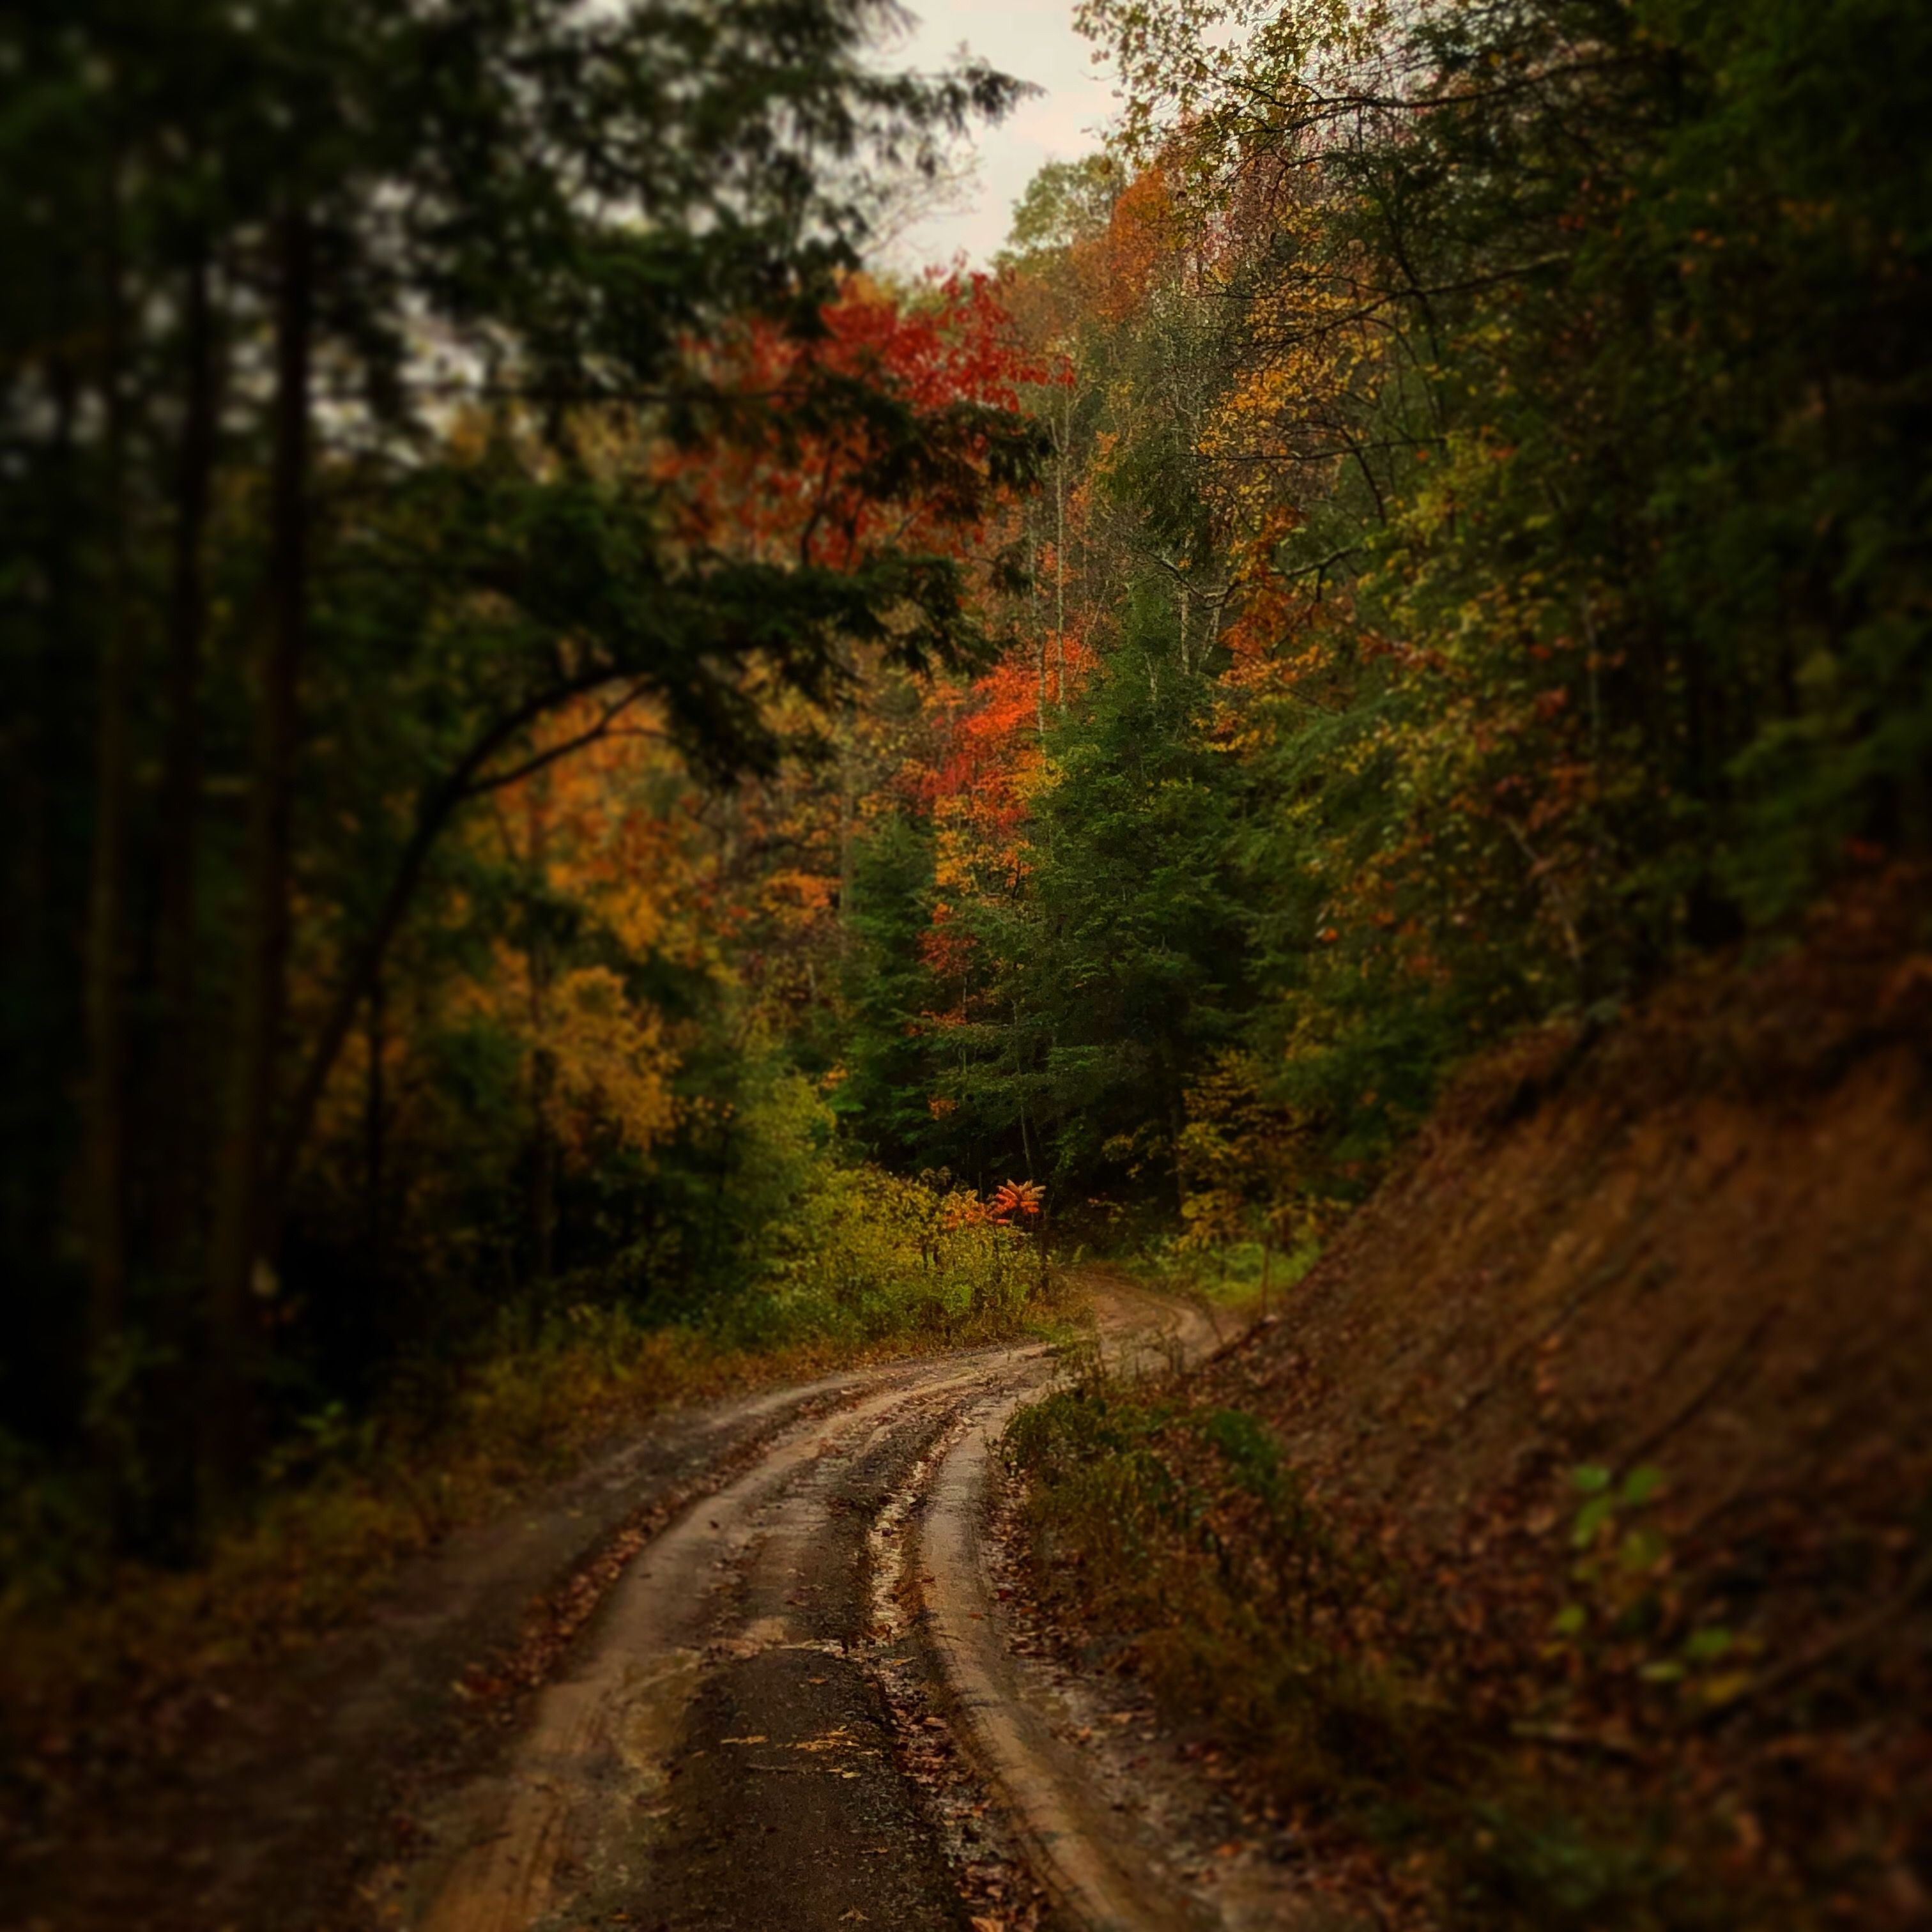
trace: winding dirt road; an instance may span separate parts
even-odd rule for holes
[[[1190,1900],[1135,1856],[1048,1712],[1025,1700],[1010,1663],[980,1545],[990,1441],[1016,1406],[1042,1389],[1059,1367],[1053,1352],[1034,1346],[946,1357],[860,1384],[839,1410],[782,1429],[743,1472],[657,1537],[617,1581],[574,1666],[542,1694],[528,1726],[497,1766],[448,1794],[428,1824],[434,1847],[399,1883],[398,1917],[425,1932],[508,1932],[608,1923],[675,1928],[942,1928],[1046,1911],[1067,1923],[1122,1931],[1196,1923]],[[1204,1316],[1112,1282],[1098,1292],[1103,1346],[1195,1353],[1213,1336]]]
[[[670,1932],[827,1932],[853,1927],[1150,1932],[1220,1926],[1235,1932],[1329,1923],[1221,1794],[1176,1762],[1186,1756],[1112,1679],[1086,1679],[1016,1634],[991,1523],[992,1444],[1011,1413],[1065,1371],[1064,1352],[1035,1344],[890,1364],[669,1419],[518,1516],[455,1538],[375,1617],[247,1694],[171,1783],[80,1834],[0,1856],[2,1928],[308,1932],[386,1926],[417,1932],[550,1932],[614,1925]],[[1112,1276],[1089,1278],[1102,1349],[1190,1358],[1218,1339],[1210,1317]],[[510,1656],[560,1585],[597,1594],[596,1613],[511,1696],[476,1691],[478,1658]]]

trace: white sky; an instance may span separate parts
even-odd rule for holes
[[[912,226],[892,252],[897,265],[910,269],[929,263],[948,264],[960,252],[974,266],[980,266],[1005,240],[1013,204],[1037,170],[1048,160],[1076,160],[1099,146],[1099,130],[1116,110],[1110,81],[1097,76],[1093,49],[1072,30],[1071,0],[908,0],[919,23],[908,40],[892,49],[887,64],[931,71],[946,65],[962,42],[994,68],[1047,90],[1024,103],[1004,122],[977,136],[978,178],[968,186],[961,212],[930,215]]]

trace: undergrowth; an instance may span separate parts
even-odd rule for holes
[[[1077,1635],[1090,1662],[1104,1658],[1146,1681],[1170,1718],[1211,1735],[1241,1760],[1266,1804],[1315,1834],[1377,1847],[1392,1886],[1429,1920],[1523,1932],[1669,1932],[1765,1922],[1690,1876],[1665,1810],[1636,1792],[1578,1777],[1556,1778],[1512,1748],[1505,1726],[1459,1696],[1448,1628],[1456,1614],[1364,1540],[1349,1535],[1312,1502],[1270,1431],[1245,1411],[1193,1403],[1169,1387],[1089,1368],[1012,1420],[1004,1440],[1037,1593],[1055,1623]]]
[[[794,1380],[867,1359],[1006,1340],[1054,1319],[1055,1286],[1036,1243],[974,1201],[867,1169],[824,1169],[772,1238],[762,1274],[693,1320],[652,1325],[628,1306],[580,1299],[510,1309],[433,1398],[402,1382],[389,1401],[359,1415],[333,1402],[304,1419],[266,1456],[253,1504],[185,1568],[113,1559],[82,1498],[12,1455],[0,1516],[0,1756],[58,1760],[80,1750],[90,1710],[164,1699],[227,1663],[273,1653],[352,1616],[406,1557],[489,1513],[533,1482],[563,1474],[597,1444],[673,1403]]]
[[[1298,1283],[1318,1262],[1323,1249],[1318,1239],[1309,1238],[1283,1248],[1251,1240],[1202,1244],[1184,1236],[1170,1236],[1144,1244],[1124,1264],[1134,1275],[1170,1292],[1197,1297],[1229,1308],[1265,1310]]]

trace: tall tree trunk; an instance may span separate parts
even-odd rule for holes
[[[158,832],[160,892],[157,950],[160,1033],[153,1058],[148,1114],[152,1139],[153,1232],[156,1258],[164,1272],[182,1270],[193,1242],[205,1169],[202,1164],[207,1121],[190,1112],[198,1089],[196,886],[201,779],[200,677],[206,604],[203,554],[216,457],[218,397],[213,322],[206,248],[198,245],[186,272],[182,346],[186,394],[178,466],[164,698],[164,739]]]
[[[555,1272],[558,1153],[554,1119],[556,1067],[554,1054],[544,1042],[550,1016],[548,995],[554,972],[548,938],[543,921],[548,889],[549,782],[540,777],[526,790],[535,917],[527,955],[532,1027],[536,1042],[531,1061],[533,1157],[531,1202],[533,1280],[548,1282]]]
[[[154,1493],[149,1503],[178,1540],[192,1532],[198,1447],[190,1419],[200,1414],[194,1346],[200,1326],[190,1294],[206,1238],[206,1196],[214,1112],[201,1070],[205,1047],[198,1001],[197,887],[202,779],[201,681],[207,609],[204,557],[218,448],[219,358],[206,239],[196,236],[183,268],[179,373],[184,401],[175,468],[174,514],[162,669],[161,764],[154,855],[158,883],[154,951],[156,994],[140,1126],[146,1218],[137,1230],[166,1289],[157,1309],[157,1333],[166,1360],[154,1387],[155,1438],[146,1452]]]
[[[379,972],[370,990],[368,1004],[368,1065],[365,1096],[365,1173],[368,1262],[371,1282],[380,1283],[383,1260],[386,1106],[384,1074],[385,1020],[382,978]]]
[[[533,1165],[531,1202],[532,1226],[532,1280],[546,1282],[555,1274],[557,1221],[558,1148],[554,1121],[556,1068],[555,1056],[548,1049],[539,1046],[532,1062]]]
[[[1043,742],[1045,734],[1044,714],[1046,670],[1047,629],[1042,619],[1040,588],[1035,566],[1037,552],[1031,541],[1031,518],[1028,515],[1023,522],[1022,529],[1028,538],[1028,569],[1030,626],[1035,639],[1035,655],[1039,689],[1036,712],[1039,734]]]
[[[842,732],[838,741],[839,812],[838,834],[838,946],[842,958],[850,953],[856,896],[856,790],[848,733]]]
[[[271,503],[269,614],[260,659],[244,944],[236,999],[230,1101],[220,1156],[211,1300],[209,1398],[204,1408],[203,1462],[212,1503],[218,1508],[232,1500],[244,1474],[254,1432],[250,1391],[250,1292],[260,1267],[265,1151],[272,1124],[284,1002],[294,764],[307,608],[310,373],[313,318],[313,232],[307,211],[296,208],[280,218]]]
[[[45,611],[25,667],[20,698],[0,724],[0,768],[7,828],[6,946],[0,969],[8,997],[0,1011],[0,1036],[22,1105],[8,1126],[19,1136],[19,1159],[0,1173],[0,1255],[22,1280],[49,1270],[65,1218],[66,1192],[52,1168],[64,1137],[50,1130],[64,1108],[71,1042],[64,1009],[73,984],[58,887],[66,873],[59,839],[64,816],[56,805],[60,775],[74,766],[69,746],[76,658],[76,541],[85,524],[76,449],[80,383],[72,357],[62,350],[49,356],[45,376],[49,439],[38,490],[42,508],[37,536],[46,581]],[[79,336],[62,281],[52,307],[54,340],[64,345]]]
[[[1029,1182],[1036,1177],[1027,1115],[1025,1098],[1025,1074],[1018,1002],[1016,999],[1012,1003],[1013,1030],[1012,1034],[1016,1082],[1015,1088],[1025,1174]]]
[[[134,614],[128,412],[118,183],[109,184],[102,388],[106,428],[110,566],[110,606],[101,633],[94,751],[93,844],[85,970],[88,1060],[86,1214],[90,1283],[88,1334],[91,1358],[98,1364],[119,1336],[124,1310],[126,1267],[125,985],[123,974],[129,797],[129,728]]]
[[[1063,436],[1056,422],[1052,428],[1055,451],[1054,472],[1055,514],[1055,632],[1064,640],[1066,623],[1066,477],[1067,437]]]
[[[1063,403],[1066,419],[1064,430],[1057,420],[1053,428],[1056,463],[1056,700],[1064,716],[1066,703],[1066,515],[1064,475],[1066,465],[1070,458],[1072,440],[1072,403],[1070,398]],[[1083,569],[1086,538],[1083,529]]]

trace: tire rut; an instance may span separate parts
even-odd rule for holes
[[[946,1358],[874,1382],[835,1414],[793,1421],[764,1442],[754,1459],[664,1528],[616,1578],[564,1672],[536,1698],[526,1727],[490,1774],[470,1779],[424,1820],[428,1846],[390,1896],[387,1918],[419,1932],[552,1932],[605,1924],[668,1932],[823,1932],[862,1925],[978,1932],[1190,1932],[1223,1922],[1213,1902],[1180,1882],[1147,1834],[1126,1828],[1012,1658],[985,1548],[992,1440],[1013,1410],[1046,1388],[1060,1366],[1052,1350],[1036,1347]],[[1148,1352],[1168,1366],[1208,1352],[1220,1338],[1207,1314],[1106,1277],[1093,1279],[1103,1352]]]
[[[947,1362],[779,1435],[754,1464],[662,1532],[612,1588],[573,1669],[544,1690],[508,1764],[458,1792],[428,1826],[436,1847],[406,1885],[401,1916],[425,1932],[508,1932],[598,1920],[667,1927],[947,1923],[957,1916],[958,1890],[892,1760],[891,1720],[873,1670],[866,1526],[958,1406],[1016,1375],[1039,1372],[1036,1350]]]

